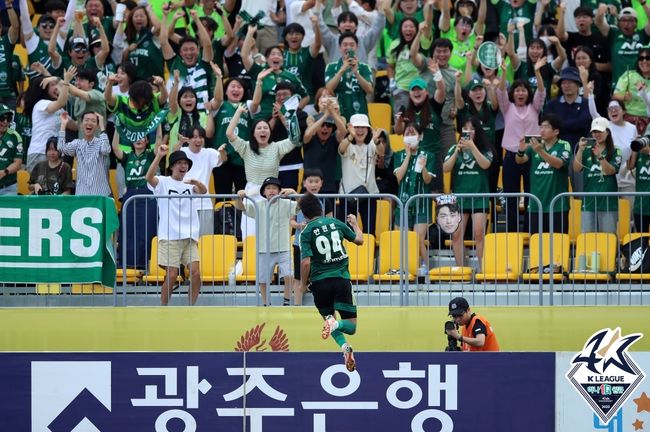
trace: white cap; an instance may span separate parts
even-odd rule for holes
[[[371,126],[368,119],[367,115],[363,114],[355,114],[350,117],[350,119],[349,123],[354,127],[366,127],[370,128]]]
[[[609,127],[609,122],[606,118],[602,117],[594,118],[591,124],[591,131],[597,131],[602,132],[606,131]]]

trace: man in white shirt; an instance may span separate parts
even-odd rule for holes
[[[155,176],[157,168],[169,149],[165,145],[161,145],[146,175],[149,189],[157,195],[169,195],[170,198],[157,198],[159,219],[158,226],[158,264],[166,269],[166,278],[161,288],[161,305],[167,305],[170,298],[182,263],[190,268],[190,280],[189,301],[191,305],[195,304],[199,294],[201,284],[198,247],[199,233],[199,218],[197,210],[191,199],[173,198],[177,196],[197,194],[205,194],[207,190],[206,186],[197,179],[184,180],[192,165],[192,161],[181,151],[174,152],[170,155],[169,164],[170,176]]]
[[[209,184],[213,168],[221,166],[227,159],[226,146],[224,143],[218,150],[211,148],[205,148],[206,131],[201,126],[195,125],[190,130],[182,132],[185,136],[180,139],[179,144],[183,142],[188,143],[188,146],[180,149],[191,162],[191,167],[187,174],[189,178],[197,179],[207,186]],[[214,209],[212,200],[208,198],[193,200],[193,206],[198,209],[200,236],[214,234]]]

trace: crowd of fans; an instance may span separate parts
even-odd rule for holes
[[[110,195],[108,170],[116,167],[120,198],[147,192],[145,175],[160,144],[173,151],[184,148],[206,182],[212,174],[216,193],[229,194],[244,190],[247,198],[261,200],[259,189],[265,178],[278,177],[283,188],[299,190],[300,170],[321,169],[323,193],[391,193],[405,203],[414,194],[443,191],[443,173],[451,173],[452,193],[496,193],[501,172],[503,192],[529,191],[541,200],[542,209],[530,202],[526,211],[532,215],[543,214],[544,227],[528,226],[537,217],[520,217],[519,199],[504,200],[507,230],[545,230],[552,219],[556,231],[568,231],[568,201],[549,208],[552,198],[572,187],[575,192],[650,191],[650,145],[631,150],[630,143],[647,130],[650,106],[650,6],[646,1],[542,0],[177,0],[105,1],[20,0],[18,10],[7,0],[1,15],[0,66],[0,195],[16,194],[17,171],[22,167],[31,173],[30,190],[37,193]],[[495,204],[479,198],[460,200],[464,221],[453,242],[457,262],[462,263],[462,239],[469,220],[480,256],[486,221]],[[582,229],[612,231],[618,219],[618,199],[592,197],[582,200]],[[432,209],[426,203],[411,206],[407,215],[394,215],[420,234],[422,252]],[[391,130],[373,129],[368,114],[369,101],[392,104]],[[649,200],[636,199],[632,207],[637,231],[648,231]],[[365,232],[374,232],[376,205],[372,199],[359,208]],[[482,44],[496,46],[494,64],[482,57]],[[401,135],[405,149],[393,153],[390,135]],[[29,55],[24,65],[13,50],[20,43]],[[76,161],[76,185],[70,179],[74,157]],[[201,148],[214,150],[202,157]]]

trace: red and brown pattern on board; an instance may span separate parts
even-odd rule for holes
[[[267,345],[266,339],[262,340],[262,334],[265,327],[266,323],[262,323],[250,329],[243,335],[237,343],[234,349],[238,352],[253,351],[266,351],[269,349],[274,352],[289,351],[289,342],[286,333],[278,325],[276,328],[270,340]]]

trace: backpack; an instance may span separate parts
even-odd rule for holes
[[[215,234],[231,235],[235,235],[239,241],[242,239],[242,235],[240,223],[242,216],[242,212],[234,207],[232,204],[226,203],[219,208],[215,213],[214,222],[214,230]]]
[[[640,237],[625,244],[620,247],[619,268],[619,272],[624,273],[643,273],[650,274],[650,237]]]

